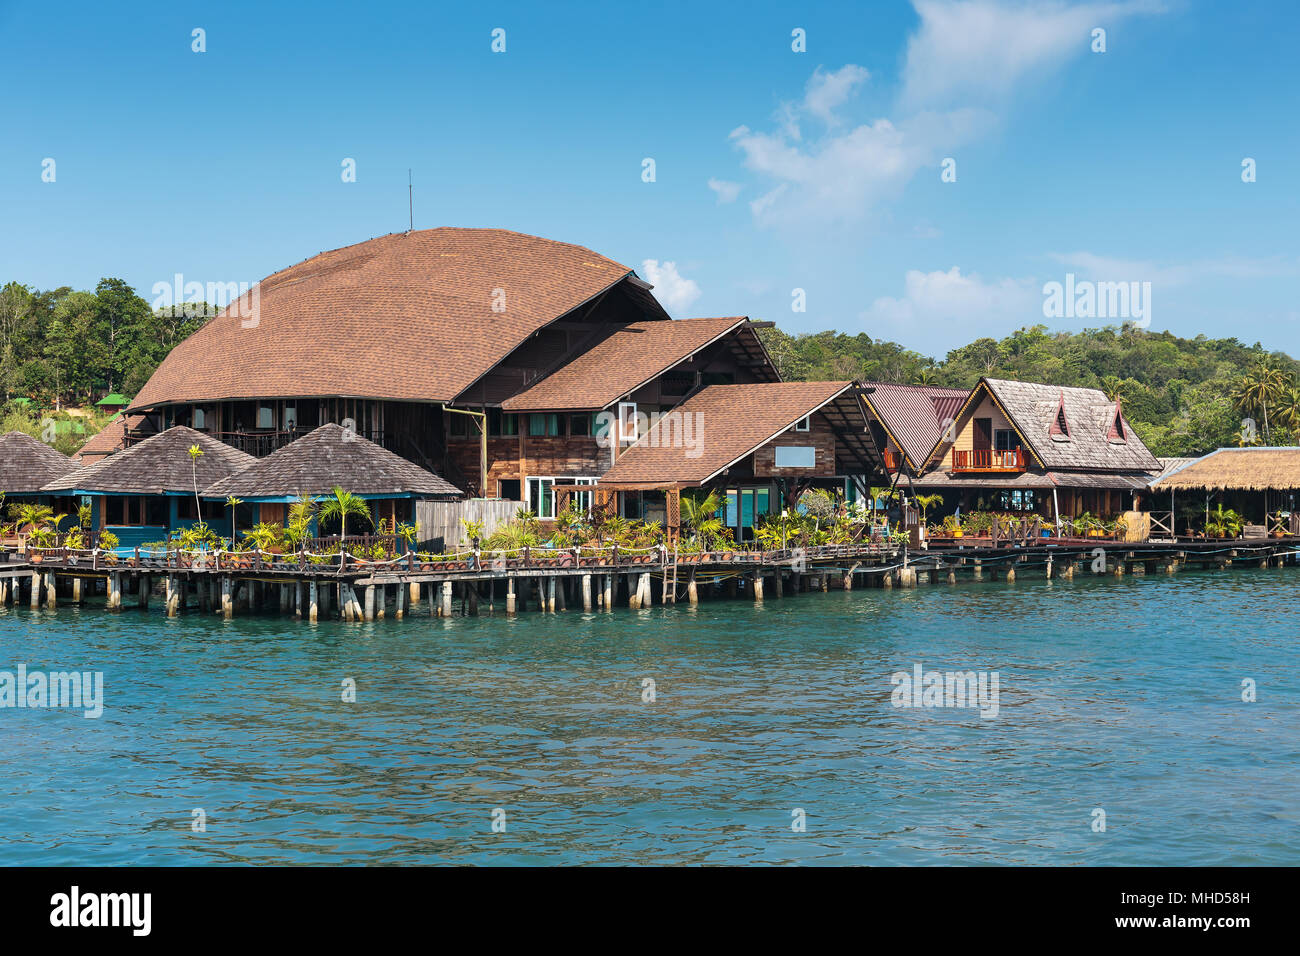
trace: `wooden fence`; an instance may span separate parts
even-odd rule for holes
[[[454,501],[416,501],[416,521],[420,546],[435,552],[448,552],[456,549],[464,540],[464,530],[460,519],[482,523],[485,538],[513,518],[517,510],[523,506],[522,502],[505,499],[489,499],[478,498]]]

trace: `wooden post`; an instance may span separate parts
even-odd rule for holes
[[[644,572],[641,576],[639,586],[640,596],[638,607],[645,608],[651,607],[653,603],[651,579],[649,572]]]
[[[752,577],[752,586],[754,603],[759,604],[763,603],[764,597],[764,583],[762,574],[759,572],[755,572]]]
[[[308,619],[310,623],[314,623],[318,622],[319,606],[318,582],[313,578],[308,584]]]
[[[975,558],[974,561],[974,569],[973,576],[974,580],[979,581],[983,579],[982,559]]]
[[[381,620],[385,619],[387,600],[387,585],[377,585],[375,599],[375,620]]]
[[[698,589],[696,577],[696,570],[693,566],[690,570],[687,591],[688,603],[692,606],[698,605]]]
[[[56,591],[56,582],[54,572],[49,572],[45,575],[46,597],[46,607],[50,610],[55,610],[57,606]]]
[[[39,571],[33,571],[31,575],[31,589],[29,606],[31,610],[38,610],[40,606],[40,601],[42,581],[41,575]]]
[[[83,584],[82,579],[78,577],[73,577],[71,584],[71,600],[76,605],[81,605],[83,602]],[[3,603],[3,597],[0,595],[0,603]]]
[[[413,612],[417,606],[421,598],[420,591],[421,585],[417,582],[411,582],[408,586],[408,593],[409,603]]]
[[[550,613],[555,613],[557,609],[556,588],[556,578],[553,576],[546,579],[546,594],[544,604],[544,610]]]
[[[452,581],[444,581],[442,585],[442,617],[450,617],[452,612]]]
[[[613,609],[613,591],[614,587],[613,583],[614,579],[612,573],[604,574],[603,605],[604,610],[611,613]]]
[[[560,579],[557,588],[558,611],[562,612],[567,611],[567,604],[566,591],[568,587],[568,578]]]
[[[589,573],[582,575],[581,584],[583,606],[583,610],[589,613],[592,609],[592,584],[591,575]]]
[[[515,591],[515,578],[511,575],[507,580],[506,607],[506,613],[512,615],[516,613],[517,601],[517,597]]]
[[[468,606],[468,614],[471,616],[478,616],[479,612],[479,603],[478,582],[467,582]]]
[[[286,583],[280,583],[280,613],[283,615],[289,613],[292,603],[292,598],[289,589],[290,585]]]
[[[222,576],[221,581],[221,607],[223,619],[231,619],[233,615],[233,586],[232,579],[228,576]]]
[[[627,576],[628,582],[628,605],[630,609],[638,609],[640,605],[640,588],[639,579],[633,574],[629,573]]]
[[[108,584],[108,605],[111,610],[119,610],[122,606],[121,573],[119,572],[110,573]]]
[[[1006,579],[1008,583],[1014,583],[1016,579],[1016,575],[1015,571],[1014,566],[1009,568],[1007,572]]]
[[[398,621],[404,619],[409,588],[400,584],[396,586],[395,599],[395,616]]]
[[[373,621],[375,618],[375,608],[376,604],[375,597],[375,585],[366,585],[364,598],[365,602],[363,615],[365,621]]]

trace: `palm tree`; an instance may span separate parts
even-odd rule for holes
[[[337,518],[340,522],[340,539],[346,539],[346,520],[348,516],[363,518],[373,523],[370,511],[363,498],[344,490],[339,486],[334,486],[331,495],[322,499],[318,515],[321,520],[332,520]]]
[[[919,494],[915,496],[915,501],[921,512],[921,522],[925,524],[928,508],[943,504],[943,497],[939,494],[936,493],[932,494]]]
[[[685,524],[694,531],[698,532],[702,524],[709,520],[721,507],[721,498],[717,490],[712,490],[702,496],[698,494],[682,496],[680,500],[681,517]]]
[[[238,506],[244,503],[243,500],[232,495],[227,498],[225,503],[231,509],[232,531],[230,543],[233,551],[236,547],[236,510]]]
[[[189,447],[188,452],[192,465],[192,479],[196,505],[196,516],[199,522],[202,523],[202,514],[200,501],[197,486],[197,459],[203,455],[203,451],[197,443]]]
[[[1269,409],[1271,405],[1277,405],[1293,384],[1293,375],[1279,367],[1271,357],[1260,358],[1241,378],[1234,389],[1232,397],[1239,410],[1248,415],[1260,414],[1263,420],[1265,441],[1269,441],[1270,432]]]

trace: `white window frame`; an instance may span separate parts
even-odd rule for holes
[[[620,442],[631,443],[637,441],[639,437],[638,428],[638,407],[636,402],[618,402],[618,429]],[[630,410],[630,416],[625,415],[625,410]]]
[[[525,476],[522,490],[525,508],[537,515],[540,520],[554,520],[556,514],[543,515],[537,507],[532,495],[532,482],[536,481],[550,486],[550,493],[552,508],[554,504],[554,485],[557,483],[596,486],[599,477],[592,476],[568,477],[537,475]],[[571,493],[575,499],[585,495],[589,500],[592,491]],[[591,506],[591,501],[587,500],[585,504],[580,507],[587,511]]]
[[[808,415],[795,423],[794,431],[799,432],[810,432],[811,428],[811,415]]]

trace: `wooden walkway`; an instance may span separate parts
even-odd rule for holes
[[[107,609],[147,608],[156,590],[169,617],[191,609],[233,617],[237,611],[278,613],[312,621],[333,617],[346,621],[408,616],[426,599],[430,616],[478,615],[481,605],[513,615],[531,608],[552,613],[574,608],[611,611],[622,603],[631,608],[743,595],[759,601],[805,591],[850,590],[856,586],[889,588],[983,580],[1013,581],[1027,574],[1069,579],[1078,574],[1174,573],[1181,568],[1280,567],[1300,553],[1300,535],[1283,538],[1164,542],[1128,542],[1097,538],[994,541],[976,538],[935,541],[919,552],[877,543],[766,551],[732,551],[685,555],[660,548],[649,551],[592,553],[530,549],[506,556],[468,553],[435,561],[411,553],[390,561],[367,561],[333,555],[330,562],[313,562],[305,554],[148,552],[92,553],[36,548],[20,562],[0,560],[0,603],[55,609],[61,598],[79,604],[102,591]]]

